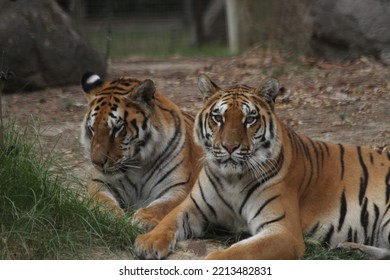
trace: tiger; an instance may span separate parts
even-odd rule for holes
[[[81,141],[92,163],[91,175],[87,183],[87,189],[90,196],[97,199],[99,205],[117,215],[122,215],[126,212],[136,211],[132,217],[132,222],[147,231],[153,228],[169,211],[182,202],[192,187],[200,170],[199,160],[202,153],[201,148],[195,144],[192,136],[194,124],[194,118],[180,110],[178,106],[171,101],[157,90],[153,81],[149,79],[142,81],[127,77],[123,77],[110,81],[104,81],[98,74],[87,72],[81,77],[81,85],[88,102],[88,109],[81,125]]]
[[[305,240],[309,238],[332,248],[338,247],[350,250],[361,250],[368,258],[381,259],[390,257],[390,154],[364,147],[317,141],[296,132],[281,121],[275,113],[275,99],[283,89],[277,79],[268,78],[256,88],[238,84],[234,86],[224,88],[217,86],[206,74],[200,74],[197,84],[204,98],[203,107],[195,118],[194,139],[203,148],[205,155],[204,163],[194,187],[186,199],[171,212],[151,232],[137,236],[135,243],[136,254],[141,258],[152,259],[165,258],[175,247],[177,241],[202,236],[209,225],[216,225],[232,231],[247,232],[249,236],[224,249],[210,252],[205,259],[302,259],[306,248]]]

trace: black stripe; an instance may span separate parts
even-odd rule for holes
[[[315,145],[315,144],[311,138],[308,138],[310,143],[311,143],[314,153],[314,156],[316,160],[317,172],[316,176],[317,176],[316,182],[317,180],[318,182],[320,171],[319,156],[317,148]]]
[[[165,187],[157,196],[156,194],[156,199],[160,198],[164,195],[169,191],[174,188],[188,184],[189,180],[190,182],[191,174],[187,177],[189,178],[185,181],[179,182],[174,184],[170,186],[165,186]]]
[[[272,220],[265,222],[261,224],[257,227],[256,232],[257,233],[265,227],[265,226],[270,224],[273,223],[277,222],[285,218],[286,216],[285,212],[284,214]]]
[[[130,121],[131,125],[133,126],[136,131],[135,137],[134,135],[132,138],[135,139],[139,137],[139,130],[136,119],[134,119]]]
[[[374,245],[375,239],[374,237],[376,236],[375,233],[377,226],[378,221],[380,212],[379,209],[379,208],[374,202],[374,211],[375,217],[372,229],[372,233],[371,238],[370,245]]]
[[[372,154],[373,153],[369,153],[370,159],[371,164],[374,164],[374,158]]]
[[[377,232],[380,232],[383,237],[385,229],[390,223],[390,218],[388,218],[384,223],[382,220],[382,225],[379,231]],[[382,217],[385,217],[390,208],[390,204],[389,204]],[[388,243],[390,243],[390,230],[387,232],[389,232],[388,239]]]
[[[206,198],[204,194],[203,189],[200,183],[200,182],[199,180],[198,184],[201,194],[201,196],[204,202],[212,213],[213,213],[214,216],[217,217],[217,213],[213,206],[207,202]]]
[[[167,171],[164,172],[166,173],[162,176],[160,178],[150,190],[148,196],[149,197],[151,197],[151,195],[155,188],[162,182],[174,171],[182,164],[184,160],[182,158],[182,160],[172,167]],[[163,170],[162,172],[161,170],[160,175],[162,175]],[[165,190],[165,187],[164,188]]]
[[[322,145],[322,143],[320,142],[316,142],[318,146],[320,151],[321,161],[321,166],[325,165],[324,164],[324,151]]]
[[[123,178],[126,182],[128,184],[133,188],[135,192],[135,195],[138,199],[139,197],[139,191],[136,184],[133,182],[131,180],[127,175],[128,174],[124,174]]]
[[[104,184],[107,186],[108,186],[109,190],[119,204],[120,208],[124,209],[126,208],[126,204],[124,199],[121,193],[120,194],[120,189],[114,187],[107,183]],[[122,191],[124,191],[123,189]]]
[[[388,205],[387,206],[387,207],[383,215],[384,217],[390,209],[390,204]]]
[[[289,138],[290,143],[294,154],[298,153],[297,152],[297,149],[295,137],[294,138],[291,130],[288,126],[287,128],[287,134]]]
[[[385,179],[386,189],[386,204],[388,204],[390,199],[390,168],[389,166],[388,172]]]
[[[280,196],[281,195],[276,195],[266,200],[260,207],[256,212],[254,216],[250,219],[252,220],[255,219],[266,206],[274,200]]]
[[[243,209],[253,192],[259,187],[270,179],[277,175],[282,167],[284,160],[284,150],[282,149],[279,154],[276,165],[274,169],[271,169],[269,173],[265,174],[262,177],[261,181],[259,181],[259,184],[257,184],[248,190],[244,199],[241,204],[239,211],[240,216],[241,214]]]
[[[204,139],[205,138],[205,134],[203,128],[203,124],[204,126],[203,122],[202,113],[200,113],[198,119],[199,119],[198,123],[200,127],[200,135],[201,137],[198,138]],[[198,135],[199,137],[199,134]]]
[[[204,221],[208,221],[208,218],[207,217],[203,212],[196,201],[192,195],[192,193],[190,193],[190,197],[196,208],[202,216]]]
[[[92,181],[95,182],[101,183],[105,185],[109,185],[107,183],[100,179],[94,178],[93,177]]]
[[[334,227],[335,226],[331,225],[323,240],[324,245],[328,246],[331,244],[330,241],[331,243],[331,239],[334,233]]]
[[[270,138],[271,140],[274,139],[275,136],[274,125],[272,117],[270,117],[269,120],[269,126]]]
[[[329,148],[327,143],[323,142],[322,142],[326,150],[328,156],[330,156],[330,153]]]
[[[115,119],[117,119],[117,117],[111,112],[110,111],[109,116],[110,116]]]
[[[363,173],[363,177],[360,177],[359,197],[359,202],[361,206],[365,195],[368,183],[368,176],[369,176],[367,168],[363,160],[360,146],[358,146],[357,149],[357,151],[359,159],[360,164],[362,168]]]
[[[353,236],[352,229],[353,228],[349,227],[348,234],[347,242],[353,242]]]
[[[182,150],[184,146],[178,146],[179,143],[182,137],[182,134],[180,128],[180,121],[178,117],[173,111],[169,111],[174,120],[175,126],[174,124],[175,130],[174,134],[172,137],[168,142],[166,145],[167,149],[164,149],[163,153],[158,156],[152,169],[148,171],[149,175],[144,182],[147,183],[155,174],[157,172],[160,170],[164,169],[164,166],[160,166],[164,163],[169,164],[172,160],[168,161],[168,159],[172,159],[176,157]],[[173,153],[176,149],[177,153],[173,155]],[[165,109],[161,107],[160,107],[163,111]]]
[[[344,190],[341,196],[340,207],[340,213],[338,226],[337,230],[340,231],[343,225],[347,211],[347,203],[345,194],[345,190]]]
[[[308,233],[309,236],[312,236],[319,228],[319,222],[317,222],[314,226]]]
[[[185,212],[183,217],[182,220],[182,228],[184,232],[184,236],[185,238],[189,238],[192,237],[192,231],[189,222],[189,216],[188,212]]]
[[[389,223],[390,225],[390,218],[385,222],[384,222],[382,226],[381,230],[382,232]]]
[[[367,198],[364,198],[364,201],[361,209],[360,218],[360,222],[363,228],[364,232],[365,240],[365,244],[368,244],[367,233],[368,229],[369,217],[369,213],[367,210],[367,204],[368,202]]]
[[[313,163],[311,155],[308,147],[306,143],[302,141],[302,143],[306,157],[308,160],[310,165],[309,174],[308,186],[309,186],[312,180],[313,174]]]
[[[340,150],[340,156],[341,172],[341,180],[343,180],[344,176],[344,149],[343,145],[339,144]]]
[[[129,113],[126,109],[124,112],[124,120],[127,124],[127,120]]]
[[[298,154],[302,154],[304,149],[302,140],[299,135],[292,130],[292,132],[296,141],[297,147],[297,152]],[[299,185],[299,189],[301,190],[304,184],[306,177],[307,179],[306,172],[306,164],[304,163],[303,165],[302,163],[303,173],[301,177],[302,178],[300,183]]]
[[[226,201],[226,200],[222,195],[219,190],[219,188],[222,188],[222,185],[218,177],[217,177],[212,173],[207,164],[205,164],[204,167],[205,172],[213,188],[217,194],[218,196],[227,207],[233,212],[234,212],[234,209],[231,204]],[[217,183],[219,183],[219,187],[218,189]],[[213,180],[212,178],[213,176]]]

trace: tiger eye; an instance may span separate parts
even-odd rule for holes
[[[252,116],[247,116],[245,120],[246,123],[249,124],[253,123],[256,119],[256,117]]]
[[[213,115],[213,119],[217,122],[219,123],[223,121],[223,117],[220,115]]]

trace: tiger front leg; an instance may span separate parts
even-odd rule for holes
[[[250,260],[261,259],[270,260],[293,259],[298,259],[303,255],[305,248],[304,242],[302,236],[295,236],[287,229],[281,225],[275,225],[264,230],[260,233],[239,242],[224,250],[210,253],[205,259],[213,260],[219,260],[223,259],[228,260],[246,259]]]
[[[171,211],[180,203],[182,199],[173,199],[175,200],[161,201],[157,200],[153,202],[147,207],[138,209],[134,214],[132,218],[132,223],[136,225],[146,231],[150,231]]]
[[[124,215],[124,211],[123,210],[120,206],[118,202],[107,188],[104,183],[99,180],[94,179],[90,179],[88,182],[87,189],[90,196],[98,201],[100,210],[104,211],[108,211],[118,216],[122,216]]]
[[[147,259],[161,259],[165,258],[174,250],[177,241],[189,238],[190,237],[198,237],[203,231],[205,223],[203,218],[196,208],[191,199],[187,199],[174,209],[158,223],[154,229],[147,233],[138,236],[136,239],[134,244],[136,253],[139,257]]]

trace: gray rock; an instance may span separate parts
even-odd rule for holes
[[[0,70],[11,70],[17,75],[15,81],[6,85],[8,91],[16,91],[66,85],[79,83],[81,75],[87,70],[91,70],[104,76],[107,66],[102,56],[95,50],[88,43],[77,30],[68,16],[54,0],[19,0],[15,1],[5,0],[0,0]]]
[[[361,56],[370,56],[380,60],[386,63],[390,63],[390,1],[386,0],[313,0],[310,4],[310,14],[312,21],[312,34],[310,44],[317,54],[326,59],[343,61],[355,59]]]

